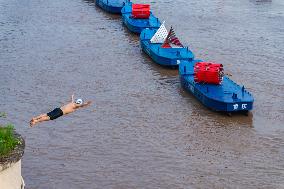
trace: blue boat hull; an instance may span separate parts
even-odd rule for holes
[[[140,42],[142,50],[151,57],[152,60],[159,64],[163,66],[175,67],[179,67],[178,66],[181,60],[183,60],[192,61],[194,58],[194,54],[187,48],[162,48],[161,45],[163,44],[154,44],[150,42],[151,38],[153,37],[157,30],[158,29],[154,29],[148,28],[142,31],[140,35]]]
[[[100,7],[104,10],[110,13],[117,14],[121,14],[121,10],[128,0],[96,0],[96,5]]]
[[[201,62],[198,60],[190,62],[186,61],[182,61],[179,67],[179,74],[182,87],[195,96],[202,104],[211,109],[217,111],[228,112],[249,111],[253,109],[253,105],[254,99],[252,95],[242,87],[237,84],[230,79],[224,75],[223,81],[220,85],[208,84],[201,84],[194,81],[193,67],[196,62]]]
[[[130,2],[123,7],[121,11],[122,15],[123,22],[126,26],[131,32],[138,33],[140,34],[142,31],[143,30],[147,28],[153,28],[157,29],[159,28],[161,24],[158,18],[153,15],[151,11],[150,16],[148,19],[136,19],[132,18],[132,3]]]

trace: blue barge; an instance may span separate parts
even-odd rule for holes
[[[220,85],[210,84],[196,83],[194,80],[194,66],[196,62],[202,62],[199,60],[195,60],[190,62],[188,61],[181,61],[179,68],[179,73],[181,84],[186,90],[194,95],[201,103],[207,107],[216,111],[227,112],[229,113],[241,111],[246,113],[253,109],[253,105],[254,99],[252,95],[243,87],[237,84],[226,76],[223,77],[223,81]]]
[[[185,60],[192,61],[194,58],[194,54],[190,51],[188,47],[176,48],[162,48],[163,42],[157,43],[152,43],[151,40],[157,31],[157,29],[149,28],[147,28],[142,31],[140,35],[140,42],[142,50],[151,57],[152,60],[159,64],[163,66],[176,67],[178,67],[180,60]]]
[[[117,14],[121,14],[121,11],[123,7],[129,0],[96,0],[96,5],[103,9],[104,10],[110,13]]]
[[[138,19],[133,17],[132,12],[132,3],[130,2],[128,2],[121,10],[123,22],[130,31],[136,33],[141,33],[143,29],[149,28],[153,28],[157,29],[159,28],[161,24],[158,18],[153,15],[151,11],[150,14],[149,18],[144,19],[146,18]]]

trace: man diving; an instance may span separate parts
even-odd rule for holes
[[[71,98],[71,102],[59,108],[56,108],[52,111],[48,113],[44,114],[42,114],[31,119],[30,123],[30,127],[36,126],[34,125],[36,124],[45,121],[47,121],[57,119],[57,118],[62,116],[73,112],[80,108],[88,106],[93,102],[89,101],[85,103],[83,103],[82,99],[76,99],[78,100],[74,101],[74,95],[72,95]]]

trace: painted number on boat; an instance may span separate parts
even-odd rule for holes
[[[248,109],[247,108],[247,104],[242,104],[241,106],[242,110]],[[238,104],[234,104],[233,107],[234,110],[237,110],[239,106]]]

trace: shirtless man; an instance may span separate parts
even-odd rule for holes
[[[89,101],[85,103],[80,99],[76,99],[78,100],[74,101],[74,95],[72,95],[71,100],[71,102],[65,105],[60,108],[56,108],[52,111],[46,114],[42,114],[38,116],[31,119],[30,123],[30,127],[32,127],[36,124],[45,121],[53,120],[63,115],[65,115],[73,112],[79,108],[85,107],[91,104],[91,101]]]

